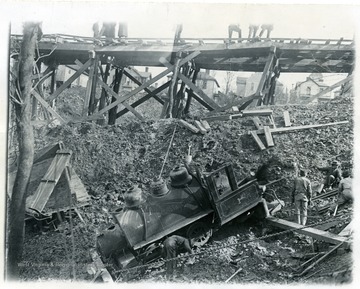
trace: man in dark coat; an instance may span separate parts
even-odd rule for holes
[[[295,208],[297,217],[297,222],[302,225],[306,225],[307,217],[307,212],[308,204],[310,203],[312,195],[311,183],[310,181],[306,176],[306,171],[302,168],[299,173],[300,173],[300,177],[295,177],[294,182],[294,188],[292,194],[292,203],[295,204]]]

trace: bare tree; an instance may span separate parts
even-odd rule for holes
[[[25,204],[26,193],[33,163],[34,153],[34,142],[33,129],[31,123],[31,97],[33,69],[35,64],[35,47],[38,36],[42,33],[39,23],[29,22],[25,22],[23,30],[23,38],[19,58],[19,67],[18,76],[16,82],[16,97],[11,97],[14,104],[16,119],[18,146],[19,146],[18,167],[12,193],[8,215],[7,238],[7,246],[8,250],[7,261],[7,279],[19,279],[19,264],[22,256],[24,236],[24,226]]]

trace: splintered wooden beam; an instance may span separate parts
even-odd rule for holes
[[[87,69],[89,68],[92,63],[92,59],[90,59],[78,70],[65,82],[48,98],[49,103],[50,102],[53,100],[62,92],[74,81]]]
[[[209,124],[206,120],[200,120],[201,123],[206,130],[209,131],[211,130],[211,128]]]
[[[349,242],[348,238],[343,237],[336,234],[309,227],[305,227],[299,224],[285,220],[273,217],[267,217],[266,220],[268,224],[284,229],[288,230],[289,229],[294,229],[296,232],[309,236],[318,240],[327,242],[335,245],[343,243],[343,241],[346,246],[350,246],[350,242]]]
[[[309,125],[293,127],[275,128],[271,129],[270,127],[270,132],[273,133],[278,133],[289,132],[293,131],[309,129],[314,128],[318,128],[328,126],[332,126],[336,125],[345,124],[349,123],[349,121],[339,121],[341,122],[336,122],[323,124]],[[257,134],[264,134],[264,129],[261,129],[256,131]],[[249,135],[251,132],[250,130]]]
[[[257,144],[260,149],[261,150],[265,150],[266,148],[265,146],[259,137],[256,133],[255,131],[250,131],[250,133],[253,138]]]
[[[287,127],[291,126],[290,115],[289,116],[289,111],[285,111],[283,112],[284,120],[285,127]]]
[[[268,126],[264,126],[265,139],[268,147],[270,147],[274,146],[274,144],[271,132],[270,131],[270,127]]]
[[[196,120],[195,121],[196,126],[202,134],[205,134],[207,132],[206,128],[204,128],[201,122]]]

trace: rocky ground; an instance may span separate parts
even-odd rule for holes
[[[184,158],[190,144],[194,162],[205,172],[210,172],[226,162],[232,162],[238,180],[246,177],[250,169],[267,163],[268,169],[265,178],[269,181],[284,178],[267,189],[274,193],[287,204],[277,216],[289,220],[294,220],[290,199],[295,162],[308,169],[312,183],[322,183],[323,176],[315,166],[324,166],[334,159],[342,162],[343,166],[351,169],[353,156],[353,101],[349,94],[340,99],[315,106],[269,106],[273,110],[277,127],[284,127],[282,111],[289,110],[293,126],[334,122],[348,120],[349,124],[305,130],[274,135],[275,146],[261,152],[247,131],[255,129],[251,118],[210,122],[211,131],[203,135],[193,133],[180,125],[177,120],[158,120],[148,117],[148,121],[142,123],[130,116],[122,118],[116,125],[101,126],[94,123],[71,123],[63,126],[41,127],[36,130],[36,148],[61,141],[65,147],[72,150],[72,166],[83,182],[92,198],[90,206],[79,209],[83,222],[75,215],[73,231],[75,251],[72,253],[70,226],[68,221],[55,230],[51,224],[46,232],[41,233],[29,223],[26,229],[22,273],[22,280],[37,280],[70,279],[74,271],[68,266],[71,254],[76,262],[76,280],[91,280],[86,267],[91,261],[88,251],[94,247],[96,234],[113,223],[110,212],[122,205],[124,192],[133,184],[141,184],[145,192],[148,190],[150,181],[159,175],[174,129],[176,133],[161,177],[168,178],[170,170]],[[265,228],[250,220],[244,223],[231,222],[215,232],[209,243],[197,249],[196,262],[191,265],[184,265],[185,259],[180,261],[178,271],[172,282],[224,282],[241,267],[241,270],[228,282],[243,283],[294,283],[313,282],[337,284],[351,282],[352,253],[348,251],[333,254],[304,276],[296,276],[307,266],[299,267],[317,251],[329,251],[329,244],[312,240],[290,232],[260,239],[265,236],[282,232],[273,226]],[[335,217],[319,213],[317,209],[335,202],[334,197],[324,200],[315,201],[310,211],[309,224],[330,219],[336,221],[330,232],[339,233],[352,219],[352,207],[341,208]],[[164,281],[164,265],[157,268],[148,268],[136,281]],[[71,118],[78,113],[72,103],[59,102],[58,106]],[[186,120],[191,122],[204,113],[196,111]],[[71,95],[79,94],[79,89],[67,91]],[[267,195],[267,199],[271,201],[274,195]],[[74,96],[74,103],[81,107]],[[142,112],[146,112],[146,107],[141,107]],[[215,247],[216,251],[209,250]]]

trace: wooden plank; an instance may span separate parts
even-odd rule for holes
[[[322,91],[321,91],[317,94],[313,96],[309,99],[308,98],[307,105],[308,105],[314,101],[314,100],[331,91],[337,87],[343,84],[353,80],[353,76],[351,75],[346,78],[338,82],[327,88]]]
[[[335,245],[344,242],[346,246],[347,246],[351,245],[347,238],[328,232],[309,227],[305,227],[296,223],[281,219],[273,217],[267,217],[267,223],[274,226],[284,229],[295,229],[296,232],[309,236],[318,240],[327,242]]]
[[[236,100],[229,104],[214,110],[209,113],[209,115],[211,115],[217,112],[221,112],[229,109],[233,106],[238,106],[245,103],[249,102],[255,99],[259,98],[259,96],[257,96],[254,94],[251,95],[243,98]]]
[[[347,237],[351,235],[352,234],[353,222],[352,220],[338,235],[343,237]]]
[[[209,131],[211,130],[211,128],[209,124],[206,120],[200,120],[201,123],[206,130]]]
[[[198,87],[189,79],[184,75],[182,73],[178,73],[178,78],[182,80],[192,91],[200,97],[212,107],[212,109],[215,109],[220,108],[212,99],[203,92],[203,90]],[[165,59],[161,57],[160,61],[162,64],[169,68],[173,66]]]
[[[115,92],[105,83],[99,78],[97,79],[98,83],[111,95],[117,99],[117,100],[121,98],[120,95],[119,95]],[[139,113],[130,105],[124,102],[120,103],[124,106],[130,111],[138,118],[142,121],[144,121],[144,120],[143,116]]]
[[[255,126],[258,130],[263,129],[263,125],[259,118],[259,117],[256,116],[252,118],[252,122],[253,121]]]
[[[262,75],[257,88],[255,95],[261,95],[262,90],[263,92],[264,87],[267,77],[268,74],[275,58],[276,46],[275,48],[274,46],[270,48],[270,50],[267,61],[263,70]]]
[[[233,112],[239,112],[239,108],[236,106],[234,106],[231,108]]]
[[[199,133],[199,129],[196,128],[196,127],[189,123],[181,119],[180,118],[180,123],[186,128],[193,132],[194,133]]]
[[[260,150],[264,150],[266,149],[265,145],[264,145],[259,137],[255,131],[250,131],[250,133],[260,149]]]
[[[270,147],[274,146],[273,137],[272,139],[272,134],[271,134],[269,126],[264,126],[265,139],[268,147]]]
[[[66,122],[50,105],[47,101],[44,100],[36,90],[32,90],[32,94],[41,104],[41,105],[55,117],[63,124],[67,123]]]
[[[299,130],[303,130],[313,128],[318,128],[328,126],[338,125],[345,124],[349,123],[349,121],[339,121],[341,122],[336,122],[323,124],[309,125],[293,127],[277,128],[271,129],[270,127],[270,132],[273,133],[278,133],[294,131]],[[264,130],[262,129],[256,131],[257,134],[264,134]]]
[[[203,126],[200,121],[195,120],[196,127],[197,127],[202,134],[205,134],[207,131]]]
[[[283,114],[285,127],[287,127],[291,126],[290,115],[289,116],[289,111],[284,111]]]
[[[97,113],[87,118],[87,119],[91,120],[92,118],[96,119],[104,113],[133,96],[145,88],[149,86],[168,74],[169,73],[174,69],[174,65],[173,67],[167,69],[143,84],[117,100],[104,108]],[[194,58],[201,53],[199,52],[201,51],[195,51],[180,61],[180,66],[184,64]]]
[[[190,89],[186,89],[187,93],[188,93],[188,97],[191,99],[193,98],[206,108],[210,110],[211,112],[213,109],[210,105],[197,95]]]
[[[48,100],[50,102],[53,100],[70,85],[76,79],[88,68],[89,68],[92,63],[92,59],[90,59],[77,71],[64,83],[51,95],[50,96]]]
[[[63,172],[65,168],[69,163],[71,154],[63,154],[59,155],[56,155],[53,160],[48,170],[42,180],[38,188],[33,196],[31,203],[29,204],[29,208],[34,209],[39,212],[42,212],[52,193]]]
[[[271,116],[273,114],[273,110],[269,109],[260,109],[258,110],[243,110],[240,112],[244,115],[242,116]]]
[[[70,181],[69,185],[72,193],[76,195],[76,198],[78,202],[87,202],[90,200],[90,196],[88,194],[84,185],[81,180],[76,173],[73,168],[70,168]]]

